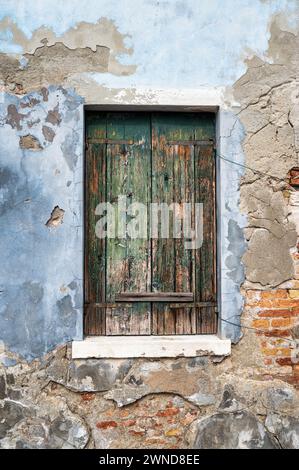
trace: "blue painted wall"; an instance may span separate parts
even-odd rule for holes
[[[1,255],[0,276],[0,338],[8,349],[29,360],[39,356],[62,342],[82,338],[82,246],[83,242],[82,213],[83,106],[84,98],[69,88],[51,86],[46,97],[41,91],[19,96],[1,92],[0,97],[0,248]],[[196,89],[200,87],[226,87],[233,84],[246,70],[245,59],[254,54],[265,56],[269,37],[269,23],[273,15],[282,11],[292,11],[296,2],[284,0],[190,0],[178,1],[130,0],[41,0],[0,0],[0,21],[7,16],[29,39],[35,29],[45,26],[52,29],[58,37],[81,21],[93,23],[104,17],[114,22],[119,32],[124,35],[126,45],[132,48],[132,53],[118,58],[121,63],[137,65],[136,73],[126,76],[118,76],[106,73],[89,74],[99,86],[110,88]],[[242,240],[242,218],[238,211],[238,197],[229,206],[223,200],[223,249],[231,253],[223,262],[223,292],[227,295],[226,318],[241,312],[242,302],[238,290],[243,277],[242,268],[239,264],[244,248]],[[219,126],[222,151],[236,159],[236,153],[243,159],[241,143],[245,132],[229,112]],[[23,54],[22,46],[14,39],[12,27],[0,31],[0,51],[9,54]],[[236,178],[222,164],[224,191],[238,193],[239,170],[234,170]],[[65,211],[63,224],[49,230],[45,225],[53,209],[57,205]],[[21,149],[20,138],[29,134],[37,139],[42,149],[36,150]],[[59,114],[59,121],[55,124],[47,122],[48,112],[55,109]],[[239,336],[239,331],[226,326],[226,334],[236,340]],[[46,140],[43,131],[45,124],[50,130],[52,141]]]

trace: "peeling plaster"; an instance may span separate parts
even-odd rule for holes
[[[7,93],[0,107],[0,118],[1,210],[0,227],[2,235],[0,243],[1,251],[5,256],[1,264],[1,283],[3,290],[0,300],[0,335],[9,350],[16,352],[29,360],[40,356],[60,343],[75,338],[82,338],[82,259],[80,255],[82,248],[82,236],[79,232],[79,228],[82,223],[82,199],[83,187],[76,182],[82,181],[82,119],[82,99],[72,91],[52,86],[45,92],[35,92],[20,98]],[[70,130],[79,137],[72,148],[76,155],[76,165],[70,167],[66,160],[71,163],[73,156],[66,145],[63,153],[61,149]],[[54,140],[45,138],[43,131],[45,124],[55,132]],[[6,119],[13,107],[17,125]],[[59,119],[49,119],[53,110],[59,110]],[[69,286],[63,293],[60,289],[61,285]],[[9,285],[4,281],[7,277],[10,272]],[[59,230],[47,230],[59,226]]]
[[[288,220],[287,201],[280,194],[281,189],[265,179],[270,203],[258,203],[253,209],[250,193],[265,195],[256,176],[244,169],[243,164],[280,176],[295,166],[297,125],[294,113],[297,105],[296,84],[296,38],[294,26],[282,20],[293,7],[293,2],[276,1],[269,4],[253,1],[249,7],[241,5],[244,16],[240,24],[246,23],[247,37],[244,28],[231,36],[230,20],[234,3],[228,1],[225,19],[211,16],[211,2],[203,2],[200,9],[192,2],[183,8],[172,5],[169,11],[170,18],[178,18],[180,26],[177,32],[181,47],[179,52],[167,39],[174,24],[164,18],[165,5],[150,8],[159,13],[156,22],[141,41],[139,36],[143,23],[128,21],[128,17],[111,11],[100,19],[96,8],[92,18],[85,18],[81,10],[72,12],[60,29],[54,18],[43,26],[36,24],[34,17],[24,28],[24,20],[18,10],[2,20],[0,30],[9,33],[9,44],[18,48],[10,51],[3,46],[4,71],[3,80],[7,94],[2,94],[0,131],[10,143],[10,160],[3,152],[3,212],[8,219],[3,221],[9,234],[5,243],[15,234],[17,249],[10,255],[17,258],[25,274],[26,260],[20,255],[21,245],[45,239],[48,246],[45,256],[38,253],[40,274],[34,260],[34,282],[40,282],[45,290],[45,299],[52,292],[48,304],[43,307],[49,334],[55,333],[53,337],[41,340],[41,351],[46,351],[63,339],[80,337],[82,333],[82,266],[79,254],[82,250],[82,146],[83,127],[82,104],[161,105],[219,107],[217,136],[220,221],[218,242],[221,262],[219,302],[222,318],[220,333],[236,342],[241,338],[239,319],[243,308],[242,285],[273,286],[291,276],[290,249],[294,245],[295,233],[293,222]],[[271,276],[262,266],[266,252],[255,240],[263,230],[266,247],[282,237],[283,257],[279,262],[283,267],[278,274],[271,268]],[[55,237],[55,242],[42,232],[51,212],[58,205],[64,209],[64,222],[58,231],[48,231],[49,237]],[[211,24],[219,24],[221,33],[211,46],[211,36],[204,33]],[[76,294],[66,292],[63,297],[57,293],[62,285],[70,285],[74,279],[78,280]],[[184,32],[186,27],[191,31],[195,26],[202,36],[203,42],[190,41]],[[255,11],[255,28],[248,28],[249,11]],[[210,58],[194,49],[195,43],[209,50]],[[272,14],[278,13],[268,33],[267,26]],[[272,204],[277,206],[278,213],[268,216]],[[222,43],[226,48],[225,60],[220,60]],[[53,282],[58,266],[63,266],[60,276]],[[261,267],[256,270],[255,256],[260,256]],[[195,54],[210,60],[194,62]],[[20,353],[31,357],[32,353],[20,348]],[[22,204],[27,210],[25,218],[21,213]],[[13,280],[18,285],[17,273],[12,273]],[[22,242],[17,237],[18,229],[22,231]],[[143,4],[143,15],[147,12],[148,5]],[[224,70],[232,71],[232,76],[224,74]],[[221,155],[230,159],[233,163],[221,159]],[[150,40],[159,27],[154,42]],[[67,252],[62,251],[67,239]],[[24,275],[23,282],[32,281]],[[65,259],[71,260],[65,269]],[[82,21],[75,21],[78,13]],[[280,44],[282,40],[285,46],[282,51]],[[287,30],[281,32],[282,23]],[[55,330],[57,318],[60,326]]]

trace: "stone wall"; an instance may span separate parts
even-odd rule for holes
[[[170,448],[298,448],[299,428],[298,408],[299,397],[294,386],[288,383],[282,374],[271,374],[264,365],[258,366],[252,356],[254,339],[246,338],[247,345],[241,343],[234,351],[231,358],[207,357],[160,360],[70,360],[70,350],[65,346],[44,357],[42,361],[36,360],[29,364],[25,362],[2,369],[0,379],[0,395],[2,403],[0,429],[1,447],[6,448]]]
[[[298,166],[298,108],[298,27],[295,23],[297,2],[253,0],[250,5],[242,0],[222,2],[174,2],[157,5],[144,1],[137,12],[134,2],[109,2],[110,6],[94,2],[93,8],[54,1],[32,2],[2,2],[1,38],[0,153],[0,246],[2,256],[0,286],[0,447],[5,448],[208,448],[299,448],[298,346],[299,302],[298,239],[299,234],[298,185],[290,185],[289,171]],[[83,217],[83,104],[218,106],[218,166],[220,219],[218,247],[221,257],[219,271],[220,333],[234,342],[230,357],[203,356],[197,358],[102,360],[71,360],[70,340],[82,339]],[[173,37],[179,46],[173,49]]]

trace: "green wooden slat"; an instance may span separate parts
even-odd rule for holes
[[[151,155],[150,140],[150,126],[149,115],[122,114],[115,113],[107,115],[107,139],[128,139],[138,143],[130,146],[120,145],[107,145],[107,195],[109,201],[116,201],[119,195],[128,195],[128,203],[140,202],[148,205],[150,198],[150,159]],[[149,239],[127,239],[113,239],[107,240],[107,274],[106,281],[107,301],[114,301],[115,295],[124,292],[150,290],[151,282],[150,259],[151,257]],[[120,334],[150,334],[150,303],[145,302],[134,305],[130,308],[118,308],[107,310],[106,321],[106,332],[111,335]]]

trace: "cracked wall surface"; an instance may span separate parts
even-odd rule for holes
[[[0,445],[4,448],[229,448],[299,448],[299,373],[295,342],[298,338],[299,296],[299,206],[298,187],[289,185],[289,171],[299,166],[298,26],[295,22],[297,2],[280,0],[269,2],[254,0],[249,4],[243,0],[222,2],[177,1],[169,3],[141,1],[141,8],[136,11],[135,2],[95,2],[88,8],[82,3],[47,1],[8,2],[2,0],[0,26],[0,250],[3,255],[0,270]],[[82,338],[83,274],[83,104],[220,107],[217,114],[218,224],[220,334],[234,342],[231,357],[206,356],[195,358],[110,360],[106,359],[72,360],[69,341]]]

